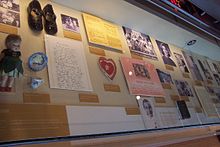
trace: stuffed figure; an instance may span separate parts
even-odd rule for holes
[[[20,51],[21,37],[18,35],[11,34],[6,37],[5,42],[6,49],[5,49],[1,52],[0,59],[0,92],[11,92],[14,82],[15,78],[21,77],[23,74],[22,60],[20,59],[21,53]]]

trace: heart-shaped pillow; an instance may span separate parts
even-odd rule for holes
[[[111,59],[107,59],[104,57],[100,57],[98,63],[99,66],[101,70],[109,79],[113,80],[116,74],[116,70],[117,71],[115,62]]]

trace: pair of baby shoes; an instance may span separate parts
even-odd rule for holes
[[[53,35],[57,33],[56,15],[55,14],[53,10],[53,8],[51,4],[47,4],[43,9],[42,11],[41,6],[38,0],[32,0],[29,4],[28,9],[27,7],[28,15],[28,22],[29,26],[33,31],[37,31],[38,32],[43,30],[43,26],[42,17],[44,18],[44,28],[47,34]]]

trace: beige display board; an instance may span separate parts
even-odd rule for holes
[[[65,136],[69,135],[69,130],[67,120],[66,110],[65,106],[52,105],[28,104],[0,104],[0,125],[1,123],[0,132],[0,141],[8,141],[24,139],[39,138],[55,137],[60,136]]]
[[[92,43],[105,46],[108,47],[120,50],[122,50],[122,44],[120,35],[119,28],[118,26],[112,23],[106,21],[102,19],[95,16],[89,14],[83,13],[83,17],[87,35],[89,42]]]

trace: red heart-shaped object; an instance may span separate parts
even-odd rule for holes
[[[117,71],[115,62],[111,59],[107,59],[104,57],[100,57],[98,63],[101,70],[106,76],[112,80],[113,80],[116,74],[116,70]]]

